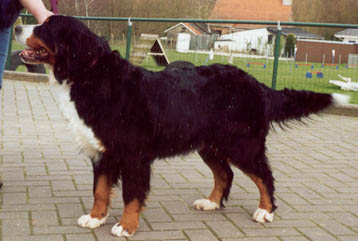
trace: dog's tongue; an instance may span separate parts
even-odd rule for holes
[[[20,56],[28,58],[35,59],[35,51],[31,49],[26,49],[20,52]]]

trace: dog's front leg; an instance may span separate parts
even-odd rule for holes
[[[78,220],[78,224],[79,226],[93,229],[99,227],[104,224],[108,215],[108,207],[110,204],[110,199],[111,189],[112,185],[110,181],[109,175],[100,171],[101,169],[93,162],[94,176],[93,192],[94,198],[94,203],[90,214],[81,216]]]
[[[132,236],[136,231],[139,226],[139,217],[144,205],[145,200],[150,188],[150,162],[142,159],[138,161],[127,161],[127,165],[122,167],[122,190],[123,200],[125,205],[122,216],[120,222],[114,225],[111,231],[113,235],[120,237],[123,236]]]
[[[113,226],[111,231],[113,235],[117,236],[119,237],[124,236],[128,237],[133,235],[136,231],[139,226],[139,216],[142,209],[142,205],[136,198],[128,203],[126,203],[123,212],[120,222]]]

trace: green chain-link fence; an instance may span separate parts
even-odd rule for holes
[[[76,17],[90,25],[93,31],[102,36],[106,29],[114,28],[112,23],[116,22],[122,26],[126,31],[117,36],[110,36],[111,47],[120,51],[123,56],[133,62],[136,55],[141,55],[142,59],[137,64],[157,72],[163,68],[156,60],[161,57],[161,49],[165,54],[169,62],[180,60],[189,61],[196,65],[209,65],[214,63],[231,64],[243,69],[270,87],[277,89],[287,88],[304,89],[330,93],[335,92],[341,92],[352,96],[352,103],[358,103],[358,82],[358,64],[358,24],[339,24],[317,23],[254,21],[185,19],[139,18],[93,17]],[[154,26],[160,23],[166,23],[169,27],[153,38],[153,33],[147,32],[138,26],[149,23]],[[335,32],[336,41],[326,41],[318,32]],[[23,48],[13,41],[12,49],[16,50]],[[151,36],[151,40],[146,43],[144,36]],[[229,31],[218,33],[220,27]],[[31,15],[21,15],[26,18]],[[157,46],[153,47],[157,39]]]

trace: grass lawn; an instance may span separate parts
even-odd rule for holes
[[[337,75],[339,74],[343,76],[352,78],[352,81],[358,82],[358,68],[346,68],[346,65],[339,65],[337,70],[336,66],[326,66],[322,67],[322,64],[318,63],[295,63],[291,61],[286,61],[280,60],[276,85],[276,89],[291,88],[309,90],[327,93],[342,93],[351,96],[351,103],[358,104],[358,92],[350,91],[343,91],[337,86],[329,84],[329,80],[340,80]],[[233,64],[244,70],[253,76],[259,81],[270,87],[272,86],[273,64],[273,60],[268,60],[264,58],[255,58],[233,57]],[[198,65],[218,63],[227,64],[228,62],[228,56],[215,55],[213,60],[208,60],[208,54],[192,53],[179,53],[176,51],[171,49],[166,51],[168,57],[171,62],[178,60],[183,60],[191,62]],[[152,58],[148,56],[143,62],[141,66],[154,71],[159,71],[164,68],[156,65]],[[112,48],[118,50],[122,56],[125,56],[125,45],[112,45]],[[23,47],[13,40],[12,51],[23,49]],[[26,67],[20,66],[16,71],[26,71]],[[306,78],[306,72],[312,72],[312,78]],[[317,78],[317,71],[323,74],[322,78]]]

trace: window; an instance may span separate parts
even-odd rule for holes
[[[282,2],[284,6],[291,6],[292,4],[292,0],[283,0]]]

